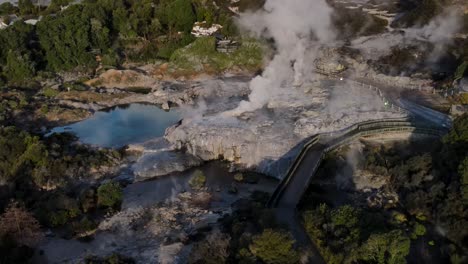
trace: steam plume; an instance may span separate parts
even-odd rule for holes
[[[253,13],[242,14],[239,20],[240,26],[248,30],[258,37],[272,38],[275,42],[277,52],[272,60],[267,66],[262,75],[253,79],[250,84],[251,93],[248,101],[242,101],[239,106],[229,113],[236,115],[260,108],[267,104],[271,98],[280,93],[281,89],[288,88],[294,85],[299,86],[303,81],[303,77],[311,73],[307,66],[312,65],[314,54],[313,47],[318,44],[329,42],[334,38],[331,22],[331,16],[332,10],[324,0],[317,0],[313,1],[307,0],[267,0],[263,9]]]

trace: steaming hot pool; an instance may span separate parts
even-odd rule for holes
[[[91,117],[85,120],[69,125],[55,128],[48,134],[69,132],[75,134],[81,142],[102,147],[118,148],[129,144],[140,143],[151,139],[157,137],[163,136],[166,128],[181,120],[178,112],[174,110],[169,111],[165,111],[154,105],[142,104],[129,104],[131,105],[119,106],[103,111],[98,111]]]

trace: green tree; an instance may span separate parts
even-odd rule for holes
[[[176,0],[168,5],[168,10],[166,11],[168,16],[168,23],[170,28],[187,33],[190,32],[196,19],[196,16],[193,10],[192,5],[190,0]]]
[[[0,30],[0,64],[6,64],[7,54],[8,56],[9,51],[13,50],[21,54],[28,54],[31,56],[35,55],[37,58],[37,54],[35,54],[35,50],[30,44],[34,39],[34,26],[18,21],[11,26],[3,30]]]
[[[283,232],[277,231],[270,229],[266,229],[263,233],[254,237],[252,243],[249,247],[252,254],[259,258],[266,263],[271,264],[280,264],[297,263],[299,259],[299,255],[297,251],[293,248],[294,241],[289,234]]]
[[[10,50],[7,56],[7,62],[4,71],[9,81],[15,82],[20,81],[31,78],[35,75],[35,65],[27,54],[23,55],[16,51]]]
[[[378,234],[371,234],[367,241],[362,246],[360,255],[363,260],[375,263],[384,264],[395,264],[406,263],[406,257],[409,253],[410,247],[411,242],[409,238],[403,234],[401,230],[394,230],[388,233]]]
[[[90,20],[91,26],[91,44],[93,48],[98,48],[102,50],[104,50],[111,46],[110,37],[110,30],[102,24],[102,22],[97,19],[93,18]]]
[[[56,71],[70,70],[78,66],[90,67],[96,65],[95,58],[89,51],[93,46],[93,33],[91,29],[91,19],[87,13],[83,12],[83,5],[73,5],[55,17],[47,16],[37,24],[37,31],[41,46],[45,52],[47,63],[49,68]],[[102,44],[102,40],[105,36],[98,35],[94,39],[98,44]],[[98,30],[99,33],[106,33],[105,29],[103,32]]]
[[[14,13],[17,11],[17,8],[9,2],[5,2],[7,3],[0,4],[0,16],[13,14]]]
[[[351,228],[355,226],[359,223],[359,211],[349,205],[344,205],[335,210],[332,210],[331,215],[331,223],[335,226],[344,226],[350,228]]]
[[[128,15],[129,17],[128,11],[124,7],[120,7],[120,8],[115,9],[112,14],[113,20],[113,27],[118,33],[120,35],[124,37],[130,37],[136,35],[136,33],[132,31],[132,29],[131,25],[128,20],[129,20]]]
[[[20,177],[28,174],[35,166],[45,165],[48,154],[44,146],[37,137],[33,137],[26,132],[18,130],[14,127],[7,127],[5,128],[0,128],[0,181],[5,182],[13,182]]]
[[[454,76],[454,80],[457,81],[463,78],[465,74],[466,70],[468,67],[468,61],[466,61],[464,62],[458,66],[456,72]]]
[[[60,11],[62,7],[68,6],[73,0],[52,0],[48,7],[47,6],[46,14],[56,13],[56,12]]]
[[[104,184],[99,187],[97,191],[98,205],[102,207],[107,207],[112,208],[120,205],[122,201],[123,197],[122,189],[120,185],[118,183],[114,182],[110,182]]]
[[[445,147],[443,154],[446,161],[453,165],[449,167],[456,169],[461,161],[468,155],[468,114],[463,114],[465,115],[459,117],[453,122],[453,126],[449,133],[443,138],[444,147]]]
[[[18,3],[18,7],[21,15],[26,15],[33,14],[35,10],[35,7],[31,0],[19,0]]]

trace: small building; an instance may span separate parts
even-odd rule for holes
[[[217,37],[216,44],[216,49],[218,52],[225,53],[231,53],[237,50],[240,46],[240,44],[236,41],[229,39],[225,39],[219,40]]]

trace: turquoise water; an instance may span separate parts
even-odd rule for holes
[[[153,138],[163,136],[166,128],[174,124],[180,120],[180,115],[174,110],[167,112],[161,109],[156,106],[143,104],[133,104],[125,106],[119,106],[106,111],[101,111],[97,112],[91,117],[87,119],[67,126],[54,128],[48,135],[55,133],[69,132],[75,134],[81,142],[88,144],[104,147],[118,148],[130,144],[143,142]]]

